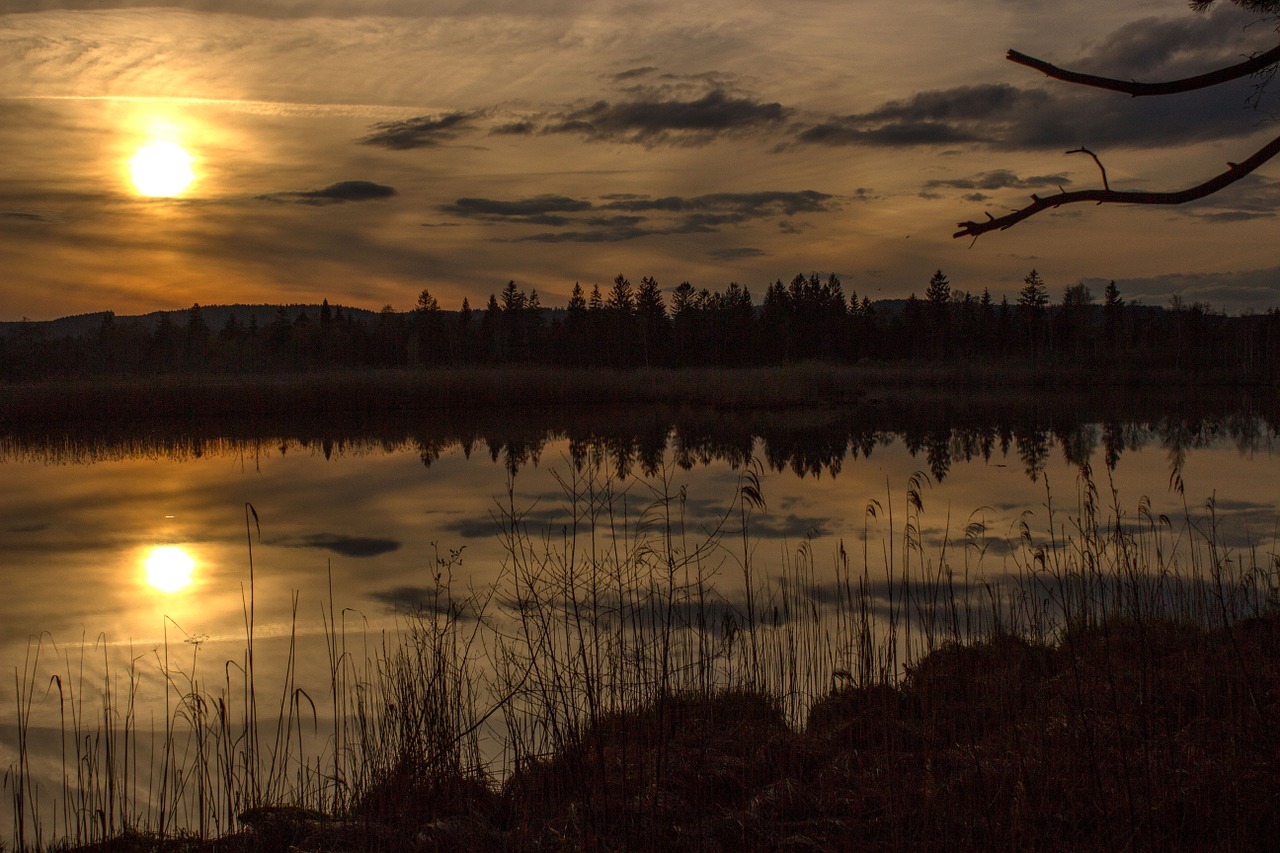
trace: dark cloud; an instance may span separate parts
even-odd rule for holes
[[[476,516],[456,519],[444,525],[443,529],[464,539],[490,539],[501,532],[501,526],[495,519]]]
[[[1253,134],[1262,115],[1248,107],[1256,101],[1255,80],[1242,80],[1205,90],[1164,97],[1137,98],[1046,79],[1029,70],[1026,83],[1019,86],[1002,83],[971,85],[921,92],[909,98],[888,101],[864,113],[832,117],[795,129],[794,138],[797,143],[833,146],[864,145],[899,147],[950,145],[969,142],[1005,149],[1117,146],[1164,146],[1243,137]],[[1167,21],[1150,19],[1123,26],[1099,43],[1087,57],[1075,60],[1044,57],[1073,69],[1086,69],[1120,78],[1171,79],[1234,63],[1255,46],[1270,46],[1256,34],[1242,34],[1242,16],[1235,14],[1185,17]]]
[[[1178,208],[1179,213],[1196,218],[1213,222],[1235,222],[1263,218],[1274,218],[1280,208],[1280,181],[1254,173],[1208,197]]]
[[[320,190],[272,193],[256,197],[263,200],[282,201],[308,205],[325,205],[383,199],[397,195],[397,191],[392,187],[362,180],[336,182]]]
[[[962,195],[962,199],[969,202],[978,203],[989,200],[992,197],[982,192],[973,192]]]
[[[751,535],[766,539],[783,539],[797,541],[807,538],[815,538],[829,535],[831,531],[831,518],[805,518],[792,513],[784,515],[776,513],[765,513],[751,518]]]
[[[442,212],[465,218],[493,222],[533,224],[554,227],[564,227],[575,221],[564,215],[590,210],[593,204],[589,201],[554,195],[543,195],[524,199],[508,201],[480,198],[461,198],[449,205],[444,205],[439,208]]]
[[[439,208],[443,212],[469,219],[514,224],[533,224],[570,229],[522,236],[516,241],[551,243],[604,243],[628,241],[653,235],[715,233],[724,227],[772,217],[831,211],[831,194],[807,191],[769,191],[750,193],[722,193],[691,197],[673,196],[651,198],[629,194],[603,196],[600,204],[558,195],[547,195],[509,201],[478,198],[464,198]]]
[[[16,534],[35,533],[43,532],[51,527],[48,523],[31,523],[29,524],[18,525],[7,528],[7,532]]]
[[[507,135],[514,136],[531,135],[536,131],[537,125],[530,121],[517,121],[502,124],[494,127],[489,131],[491,135]]]
[[[731,261],[735,260],[753,258],[766,256],[767,252],[755,247],[729,247],[710,251],[709,255],[718,260]]]
[[[804,212],[824,212],[830,209],[828,202],[834,197],[829,194],[811,190],[794,192],[784,191],[769,191],[750,193],[720,193],[689,197],[671,196],[654,199],[632,197],[613,201],[601,206],[606,209],[615,209],[631,211],[667,211],[672,212],[730,210],[744,214],[751,218],[778,214],[793,215]]]
[[[542,195],[513,201],[507,201],[479,198],[459,198],[453,204],[440,207],[442,211],[465,217],[527,217],[553,213],[578,212],[590,209],[593,204],[589,201],[556,195]]]
[[[1042,175],[1020,178],[1011,170],[999,169],[979,173],[971,177],[928,181],[924,189],[929,190],[946,187],[958,189],[981,190],[1017,189],[1031,189],[1060,186],[1071,183],[1065,174]]]
[[[1153,305],[1168,305],[1173,296],[1177,296],[1186,303],[1203,302],[1218,310],[1233,314],[1280,306],[1280,266],[1261,269],[1225,272],[1176,273],[1144,278],[1115,279],[1122,295],[1126,300]],[[1101,293],[1111,278],[1083,278],[1082,281],[1096,293]]]
[[[612,75],[612,80],[620,82],[625,81],[649,75],[658,70],[656,66],[643,66],[622,71]]]
[[[1117,78],[1150,81],[1179,79],[1237,63],[1252,52],[1264,50],[1274,45],[1273,30],[1269,27],[1250,27],[1258,18],[1231,5],[1223,4],[1206,15],[1180,15],[1168,18],[1149,17],[1125,24],[1093,44],[1085,55],[1068,63],[1071,68]]]
[[[373,132],[359,141],[363,144],[376,145],[396,150],[437,147],[445,142],[457,138],[460,131],[471,128],[476,115],[470,112],[459,112],[445,114],[420,116],[402,120],[381,122],[372,126]]]
[[[404,585],[371,592],[370,597],[397,612],[423,616],[446,615],[465,621],[475,621],[478,617],[472,601],[454,601],[440,588]]]
[[[560,243],[564,242],[597,243],[622,242],[662,233],[669,232],[633,227],[620,227],[589,231],[571,231],[540,233],[520,238],[519,242]]]
[[[55,223],[59,221],[55,218],[44,214],[34,212],[22,211],[0,211],[0,218],[18,221],[27,222]]]
[[[1042,95],[1028,93],[1006,84],[981,84],[950,89],[921,92],[909,99],[888,102],[870,112],[857,116],[860,121],[868,123],[895,123],[922,124],[926,123],[982,121],[1007,115],[1009,111],[1026,105],[1028,98],[1041,99]]]
[[[943,144],[978,141],[979,137],[970,132],[935,122],[895,122],[876,127],[867,127],[857,115],[843,118],[833,118],[805,129],[796,136],[798,142],[834,146],[856,145],[903,146]]]
[[[398,540],[367,537],[356,537],[337,534],[313,534],[306,536],[275,541],[270,544],[291,548],[313,548],[327,550],[345,557],[360,558],[368,558],[396,551],[402,546]]]
[[[734,97],[720,89],[715,89],[694,100],[684,100],[661,93],[639,93],[631,100],[610,103],[602,100],[591,105],[559,116],[546,128],[547,132],[581,134],[591,140],[620,141],[650,145],[665,144],[705,144],[720,135],[745,132],[778,125],[791,113],[779,103],[765,103],[746,97]]]
[[[622,228],[635,226],[645,221],[647,217],[627,215],[612,216],[596,217],[585,220],[586,224],[593,227],[608,228]]]
[[[649,215],[596,216],[572,221],[580,227],[569,231],[541,233],[519,238],[523,241],[546,243],[614,243],[663,234],[715,234],[728,225],[741,225],[754,220],[808,213],[825,213],[831,209],[831,194],[810,190],[796,192],[723,192],[700,196],[666,196],[656,199],[640,196],[613,196],[593,210],[621,210],[628,214],[653,214]]]

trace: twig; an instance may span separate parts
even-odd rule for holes
[[[1094,161],[1100,170],[1103,183],[1106,190],[1110,190],[1110,188],[1105,168],[1096,154],[1091,150],[1082,146],[1082,147],[1065,152],[1066,154],[1083,153],[1087,154],[1092,157]]]

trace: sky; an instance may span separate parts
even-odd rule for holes
[[[1084,145],[1099,155],[1113,189],[1179,190],[1217,174],[1279,133],[1280,84],[1258,92],[1256,78],[1170,98],[1136,99],[1053,81],[1003,58],[1010,47],[1072,69],[1154,81],[1207,71],[1276,44],[1276,27],[1225,3],[1196,15],[1180,0],[1057,3],[1035,0],[904,0],[888,4],[841,0],[590,0],[2,0],[0,24],[0,320],[44,319],[102,310],[130,314],[202,304],[320,302],[407,311],[425,287],[448,309],[482,304],[510,280],[561,307],[574,284],[608,286],[617,274],[718,290],[736,281],[759,299],[774,279],[834,271],[849,290],[874,300],[923,294],[933,270],[943,269],[956,289],[1013,296],[1034,267],[1055,293],[1083,281],[1097,294],[1113,278],[1129,300],[1166,305],[1173,295],[1234,313],[1280,306],[1280,258],[1274,249],[1280,161],[1205,201],[1183,207],[1071,206],[975,240],[951,238],[958,222],[1008,212],[1038,193],[1099,187],[1101,174],[1089,156],[1063,153]],[[189,162],[190,183],[144,196],[134,162],[159,143]]]

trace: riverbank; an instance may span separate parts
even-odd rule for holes
[[[39,425],[174,418],[277,417],[346,417],[443,411],[657,405],[703,407],[730,410],[847,405],[948,396],[977,401],[1015,400],[1029,393],[1167,397],[1177,395],[1236,393],[1272,400],[1275,387],[1233,382],[1227,377],[1191,375],[1172,370],[1096,371],[1058,367],[1040,368],[987,362],[949,365],[935,363],[885,362],[844,365],[809,362],[787,366],[731,369],[700,368],[615,370],[514,366],[488,368],[392,369],[322,373],[221,375],[168,374],[151,377],[106,377],[6,384],[0,397],[0,425]]]

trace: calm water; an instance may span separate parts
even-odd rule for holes
[[[757,461],[765,507],[752,513],[750,535],[757,571],[781,571],[789,555],[808,543],[819,574],[828,570],[841,543],[851,552],[883,548],[891,509],[899,529],[913,477],[923,506],[920,527],[926,549],[963,546],[970,523],[981,522],[982,573],[1001,575],[1024,521],[1037,536],[1048,532],[1050,501],[1061,526],[1076,512],[1083,463],[1090,467],[1107,503],[1112,487],[1130,519],[1149,501],[1151,516],[1205,516],[1205,502],[1214,498],[1227,545],[1273,551],[1280,514],[1280,457],[1267,419],[1241,406],[1182,406],[1164,413],[1099,411],[1071,403],[1051,410],[1007,402],[966,407],[937,402],[908,407],[741,414],[670,412],[527,413],[488,424],[483,419],[434,425],[406,422],[347,425],[174,424],[75,432],[10,434],[0,450],[0,664],[36,686],[35,725],[56,725],[57,701],[48,697],[49,674],[75,667],[85,654],[90,669],[134,663],[145,685],[166,653],[235,660],[244,644],[250,549],[254,567],[255,632],[267,660],[297,634],[304,674],[323,670],[322,618],[331,598],[344,623],[376,632],[425,599],[436,585],[437,557],[461,549],[454,583],[483,589],[501,575],[507,560],[499,533],[503,516],[514,511],[533,535],[563,531],[574,511],[565,485],[575,480],[614,489],[617,524],[638,525],[657,495],[677,495],[688,530],[714,527],[732,505],[742,475]],[[0,767],[15,762],[15,681],[0,678]],[[177,547],[189,562],[190,581],[148,577],[148,562],[159,547]],[[728,559],[717,581],[731,599],[739,577]]]
[[[573,516],[563,482],[576,472],[611,484],[634,523],[659,491],[685,492],[684,513],[691,530],[713,525],[727,509],[749,459],[759,460],[765,509],[755,513],[749,529],[764,565],[809,539],[818,555],[861,540],[866,524],[877,540],[891,504],[904,508],[911,477],[922,473],[926,541],[963,540],[967,523],[984,522],[990,572],[999,573],[1001,546],[1025,516],[1033,530],[1046,530],[1048,499],[1065,519],[1076,508],[1081,462],[1088,462],[1104,497],[1112,484],[1126,513],[1136,515],[1140,499],[1150,500],[1152,515],[1198,512],[1214,497],[1233,545],[1270,543],[1280,508],[1280,463],[1271,429],[1260,419],[1240,412],[1099,423],[1037,420],[1034,412],[1003,409],[992,414],[942,412],[964,422],[878,424],[852,412],[806,411],[728,418],[705,412],[673,422],[656,413],[639,424],[612,420],[613,435],[591,422],[582,428],[531,423],[464,434],[412,434],[404,424],[377,425],[343,434],[238,434],[225,428],[176,425],[115,435],[42,435],[8,439],[0,467],[0,658],[8,669],[21,661],[30,639],[41,635],[62,642],[96,637],[146,647],[171,635],[242,639],[251,532],[259,626],[268,633],[291,621],[292,592],[298,591],[300,622],[309,622],[332,583],[334,600],[376,623],[427,587],[438,554],[462,548],[462,577],[478,585],[493,582],[504,561],[499,522],[503,509],[519,512],[532,533],[558,528]],[[146,561],[159,546],[179,546],[193,562],[190,584],[169,592],[148,583]],[[869,522],[864,509],[875,499],[883,509]]]

